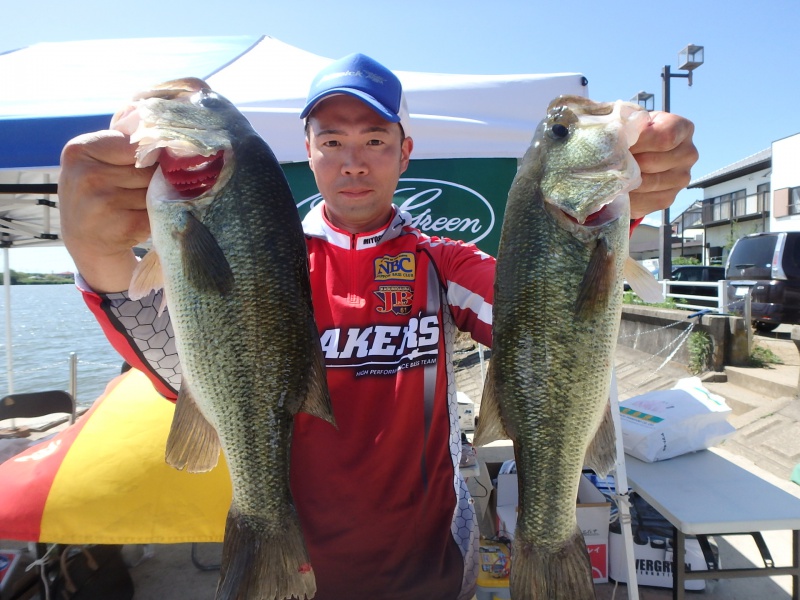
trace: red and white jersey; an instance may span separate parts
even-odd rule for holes
[[[292,446],[291,485],[318,584],[316,599],[451,600],[472,598],[477,577],[477,521],[465,483],[458,471],[461,443],[452,360],[453,343],[457,330],[470,331],[475,340],[490,346],[495,260],[471,245],[425,235],[411,226],[411,216],[397,211],[386,229],[355,235],[335,228],[324,218],[321,204],[304,218],[314,306],[337,428],[305,413],[296,415]],[[132,303],[125,294],[98,295],[86,292],[88,302],[118,350],[133,365],[149,372],[158,389],[173,398],[181,380],[167,315],[156,317],[157,296]]]
[[[304,220],[309,254],[313,301],[338,429],[305,413],[296,417],[291,466],[292,488],[311,552],[312,564],[320,579],[318,598],[449,599],[472,598],[477,571],[477,525],[466,485],[457,471],[461,445],[452,359],[453,342],[457,329],[470,331],[478,342],[491,344],[491,307],[495,260],[471,245],[425,236],[410,225],[410,215],[398,212],[384,230],[355,235],[333,228],[318,205]],[[326,582],[334,582],[331,594]]]

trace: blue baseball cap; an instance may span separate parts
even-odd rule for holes
[[[345,94],[358,98],[389,122],[400,123],[405,135],[409,135],[409,116],[401,83],[394,73],[373,59],[362,54],[355,53],[334,61],[318,73],[312,82],[305,106],[299,118],[306,118],[320,101],[332,95]]]

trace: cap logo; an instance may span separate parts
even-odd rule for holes
[[[372,72],[366,71],[366,77],[374,82],[381,84],[385,83],[385,78]]]
[[[352,76],[368,79],[376,83],[383,84],[386,80],[386,78],[372,72],[364,70],[352,71],[344,71],[326,75],[320,79],[320,83],[333,79],[338,79],[344,77],[354,77]]]

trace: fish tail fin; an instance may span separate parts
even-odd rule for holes
[[[243,514],[233,506],[228,514],[224,539],[220,577],[215,600],[244,600],[252,598],[289,599],[294,598],[301,600],[313,598],[316,592],[315,577],[310,565],[299,523],[295,513],[275,527],[257,517]]]
[[[616,431],[611,412],[610,403],[607,403],[604,411],[604,415],[595,435],[588,448],[585,457],[584,464],[602,478],[615,468],[616,462]]]
[[[499,439],[506,439],[510,437],[503,421],[493,374],[493,362],[490,362],[488,368],[481,400],[479,417],[473,440],[474,446],[482,446]]]
[[[221,445],[217,432],[201,412],[187,386],[183,385],[180,389],[170,430],[167,441],[165,459],[168,464],[179,470],[185,469],[192,473],[200,473],[210,471],[218,463]]]
[[[516,600],[551,600],[556,598],[574,600],[595,600],[595,596],[591,564],[584,540],[580,530],[576,525],[574,534],[561,549],[555,552],[545,548],[526,543],[517,538],[514,543],[510,579],[510,596]]]

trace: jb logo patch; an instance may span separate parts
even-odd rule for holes
[[[376,309],[380,314],[388,313],[392,313],[399,316],[408,315],[411,311],[413,299],[413,291],[411,286],[399,285],[382,285],[374,293],[381,301]]]

